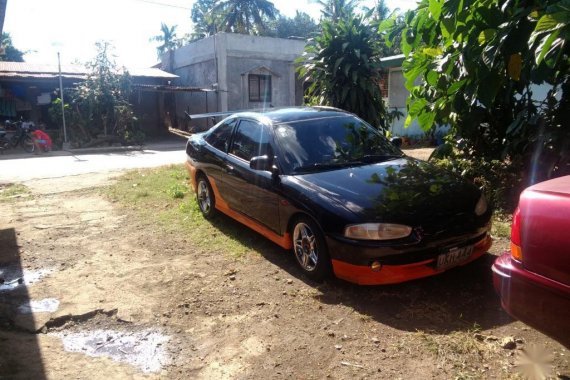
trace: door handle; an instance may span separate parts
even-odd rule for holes
[[[228,164],[225,165],[225,170],[223,171],[228,172],[232,172],[234,171],[234,167],[232,165]]]

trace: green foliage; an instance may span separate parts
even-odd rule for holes
[[[389,56],[402,54],[401,46],[402,42],[402,31],[406,25],[404,16],[395,12],[394,12],[385,19],[380,19],[376,21],[375,26],[379,32],[379,38],[381,43],[382,53],[383,56]]]
[[[334,23],[338,22],[340,20],[345,20],[355,15],[355,9],[358,4],[358,0],[317,0],[316,3],[320,4],[322,8],[321,12],[322,14],[322,19],[330,21]]]
[[[464,157],[451,155],[450,157],[441,159],[434,159],[430,161],[438,166],[470,180],[476,185],[483,188],[490,203],[501,209],[512,211],[516,206],[521,184],[520,172],[516,166],[510,161],[498,160],[477,160]]]
[[[134,220],[141,220],[147,223],[151,222],[156,230],[168,232],[192,242],[193,247],[223,252],[233,256],[241,256],[252,250],[259,249],[266,251],[274,249],[271,243],[253,231],[245,230],[242,225],[228,218],[217,219],[215,223],[205,220],[197,204],[195,194],[188,185],[189,177],[184,165],[173,165],[150,169],[145,169],[128,172],[103,191],[116,206],[125,208]],[[183,193],[189,196],[173,195]]]
[[[218,26],[221,22],[220,15],[211,11],[216,3],[216,0],[197,0],[193,5],[191,11],[191,19],[194,25],[194,29],[192,35],[194,39],[204,38],[215,34],[218,30]]]
[[[392,13],[386,4],[386,0],[377,0],[372,7],[362,7],[367,17],[371,17],[374,22],[380,22],[389,18]]]
[[[187,186],[179,183],[174,183],[176,184],[171,185],[166,191],[168,195],[175,199],[179,199],[184,198],[184,197],[187,192]]]
[[[14,47],[11,37],[9,33],[3,32],[0,38],[0,47],[3,49],[4,53],[0,55],[0,61],[19,62],[24,62],[23,56],[27,53]]]
[[[66,119],[70,141],[75,145],[80,146],[93,142],[99,135],[114,136],[124,143],[139,142],[143,134],[139,129],[129,99],[131,91],[131,77],[125,69],[119,69],[110,57],[110,46],[108,42],[96,43],[98,52],[94,60],[86,65],[90,72],[86,80],[67,92],[64,97],[67,103],[65,105]],[[50,108],[50,114],[54,122],[61,122],[61,99],[56,99]]]
[[[302,56],[297,61],[299,77],[309,84],[306,95],[310,104],[323,105],[337,107],[354,113],[377,128],[385,128],[385,111],[380,90],[379,59],[377,41],[372,29],[361,17],[350,15],[335,22],[328,20],[321,20],[322,32],[309,41]]]
[[[222,0],[216,2],[210,12],[214,15],[213,17],[217,24],[217,30],[221,31],[245,34],[261,35],[266,34],[267,26],[267,20],[275,20],[279,13],[272,2],[267,0]]]
[[[161,34],[150,38],[151,43],[153,41],[161,43],[157,48],[157,54],[159,59],[166,52],[174,49],[179,46],[180,46],[181,42],[176,35],[176,25],[169,27],[165,23],[161,23]]]
[[[19,184],[15,184],[8,183],[4,184],[0,184],[0,202],[7,201],[19,197],[31,194],[30,190],[25,185]]]
[[[406,126],[416,119],[423,129],[427,130],[436,125],[450,125],[452,133],[464,138],[463,156],[468,159],[472,157],[501,161],[508,160],[515,166],[526,165],[527,176],[533,162],[539,170],[529,177],[529,182],[546,178],[554,174],[546,168],[557,170],[568,165],[568,148],[570,133],[566,113],[570,94],[569,77],[570,62],[568,45],[570,12],[570,0],[540,0],[518,1],[480,0],[422,0],[415,11],[408,12],[405,17],[405,27],[390,30],[402,37],[401,46],[406,58],[403,65],[406,84],[411,93],[407,103],[408,113]],[[544,102],[535,102],[532,97],[534,85],[547,84],[551,88]]]
[[[291,18],[283,16],[278,17],[275,21],[269,24],[268,31],[268,35],[280,38],[299,37],[307,39],[313,36],[319,31],[319,27],[309,15],[303,12],[296,11],[295,17]]]

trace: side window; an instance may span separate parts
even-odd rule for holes
[[[252,157],[266,155],[272,156],[273,155],[271,147],[269,143],[269,136],[267,130],[260,124],[256,122],[248,120],[242,120],[239,125],[235,136],[233,142],[230,153],[247,161],[251,160]]]
[[[218,149],[222,151],[227,152],[229,145],[233,129],[236,124],[237,119],[233,119],[217,127],[208,134],[205,139],[209,144]]]

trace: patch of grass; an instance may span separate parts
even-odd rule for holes
[[[6,184],[4,185],[0,184],[0,201],[5,201],[25,195],[30,194],[30,190],[25,186],[21,184]]]
[[[494,214],[492,220],[492,226],[491,233],[494,237],[503,238],[509,239],[511,233],[512,215],[501,210],[497,210]]]
[[[439,334],[429,331],[417,331],[413,340],[421,347],[433,355],[441,366],[451,366],[455,372],[454,378],[459,379],[481,378],[481,374],[476,370],[486,363],[493,359],[498,350],[496,345],[477,339],[479,329],[476,325],[474,328],[466,331],[456,331],[449,334]]]
[[[218,251],[225,252],[235,257],[240,257],[259,248],[272,245],[262,237],[238,223],[222,215],[218,216],[212,221],[204,219],[196,202],[195,196],[189,184],[189,177],[183,165],[173,165],[166,167],[132,171],[119,178],[117,182],[104,190],[107,196],[112,200],[122,206],[134,210],[147,220],[155,221],[158,228],[168,233],[173,233],[188,239],[194,247],[206,249],[212,252]]]
[[[180,199],[184,198],[184,197],[188,191],[188,187],[180,184],[181,183],[177,183],[172,185],[167,189],[167,194],[171,196],[172,198],[176,199]]]

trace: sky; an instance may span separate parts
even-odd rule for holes
[[[24,51],[30,51],[24,57],[25,62],[52,64],[57,64],[57,52],[60,52],[62,64],[79,62],[83,63],[92,60],[95,54],[95,42],[103,40],[111,42],[114,46],[115,59],[118,64],[131,68],[149,67],[157,63],[156,42],[148,41],[152,36],[159,35],[161,22],[165,22],[168,26],[177,25],[177,35],[181,36],[192,31],[190,12],[194,0],[26,0],[8,0],[4,31],[10,33],[15,47]],[[317,20],[321,12],[318,4],[300,0],[274,0],[275,7],[283,14],[290,17],[298,10],[305,12]],[[390,9],[398,8],[404,11],[415,7],[416,0],[387,0],[387,4]],[[362,0],[361,4],[371,6],[374,0]]]

